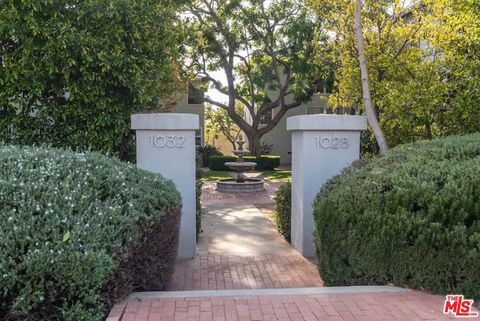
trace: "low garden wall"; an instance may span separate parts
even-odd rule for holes
[[[0,320],[103,320],[113,302],[134,290],[160,290],[164,288],[176,255],[181,199],[172,182],[128,164],[94,153],[79,154],[58,149],[0,146],[0,264]]]

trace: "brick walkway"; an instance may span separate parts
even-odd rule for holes
[[[204,229],[199,241],[199,254],[192,260],[177,260],[175,271],[168,286],[168,292],[137,294],[114,306],[107,321],[271,321],[310,321],[314,320],[335,321],[366,321],[389,320],[403,321],[446,320],[454,318],[442,314],[444,297],[400,289],[390,291],[364,287],[369,294],[349,288],[339,288],[344,293],[337,293],[333,288],[322,288],[323,283],[313,262],[302,257],[284,241],[254,204],[271,208],[275,191],[281,183],[266,182],[266,192],[246,194],[227,194],[216,192],[214,183],[205,183],[202,196],[202,204],[205,208]]]
[[[320,278],[315,264],[299,255],[282,256],[269,254],[260,256],[240,255],[221,255],[209,254],[197,256],[194,260],[179,260],[175,268],[175,272],[167,290],[174,291],[197,290],[251,289],[310,287],[319,287],[324,285]]]
[[[454,319],[452,315],[447,316],[442,314],[444,296],[427,295],[416,291],[390,293],[332,294],[282,296],[260,296],[177,298],[153,299],[134,299],[117,305],[112,311],[107,321],[116,321],[122,315],[121,321],[258,321],[295,321],[299,320],[308,321],[318,320],[335,321],[366,321],[389,320],[403,321],[446,320]]]

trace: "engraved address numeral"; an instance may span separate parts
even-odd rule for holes
[[[326,136],[322,137],[316,136],[315,139],[315,143],[317,150],[318,148],[327,149],[346,149],[349,147],[349,143],[348,138],[344,137],[343,138],[333,137],[328,137]]]
[[[168,136],[160,135],[155,135],[157,136],[150,135],[149,137],[150,147],[155,148],[165,148],[163,147],[172,148],[184,148],[185,138],[184,136],[166,135]]]

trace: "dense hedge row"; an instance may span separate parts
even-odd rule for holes
[[[275,210],[275,223],[277,228],[289,243],[291,239],[291,182],[287,182],[279,187],[276,193],[275,198],[276,205]]]
[[[202,215],[201,200],[203,181],[201,177],[202,177],[202,172],[201,170],[197,168],[196,173],[196,228],[197,242],[198,240],[198,236],[201,231]]]
[[[437,293],[459,292],[470,298],[480,298],[480,133],[463,136],[456,136],[399,146],[370,161],[358,161],[324,186],[314,202],[314,216],[316,231],[316,242],[320,272],[327,285],[376,284],[393,283],[397,285],[421,288]]]
[[[161,289],[175,255],[179,220],[180,197],[173,184],[157,175],[138,169],[134,166],[94,153],[78,154],[57,149],[27,148],[0,146],[0,244],[0,320],[102,320],[113,300],[133,289]]]
[[[273,170],[280,165],[280,156],[263,155],[259,157],[253,156],[244,156],[244,160],[257,163],[255,170],[260,171]],[[223,164],[226,162],[233,162],[237,160],[237,157],[233,156],[211,156],[209,160],[209,167],[211,170],[224,171],[229,171],[230,169]]]

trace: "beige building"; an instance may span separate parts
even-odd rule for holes
[[[315,114],[326,113],[326,101],[329,95],[323,94],[315,94],[310,101],[292,109],[287,112],[273,129],[262,137],[262,142],[273,145],[272,155],[279,155],[281,158],[281,165],[291,164],[291,147],[292,149],[291,133],[287,131],[286,126],[287,118],[290,117],[300,115]],[[273,113],[267,117],[274,117],[276,111],[274,108]]]
[[[271,154],[280,156],[282,165],[291,164],[291,133],[286,130],[286,121],[288,117],[299,115],[326,113],[326,101],[328,96],[323,89],[311,97],[311,101],[305,103],[288,111],[275,127],[275,128],[262,137],[262,141],[268,144],[272,144],[273,148]],[[196,89],[191,85],[186,93],[179,93],[174,98],[177,105],[173,108],[174,112],[195,114],[199,115],[200,121],[200,128],[197,132],[196,139],[196,146],[203,146],[205,143],[204,129],[205,124],[204,109],[204,93]],[[220,137],[214,142],[209,143],[220,148],[221,152],[227,155],[231,155],[232,145],[224,137]],[[276,110],[274,107],[271,114],[266,115],[266,117],[274,117]],[[265,117],[265,122],[269,119]],[[248,117],[245,118],[249,121]],[[246,139],[245,135],[242,136]]]
[[[176,94],[171,100],[175,101],[175,104],[173,108],[173,112],[182,113],[195,114],[199,116],[199,121],[200,129],[196,131],[196,137],[195,135],[196,143],[197,147],[204,145],[204,126],[205,122],[204,111],[204,92],[196,89],[193,86],[189,86],[188,90]]]

